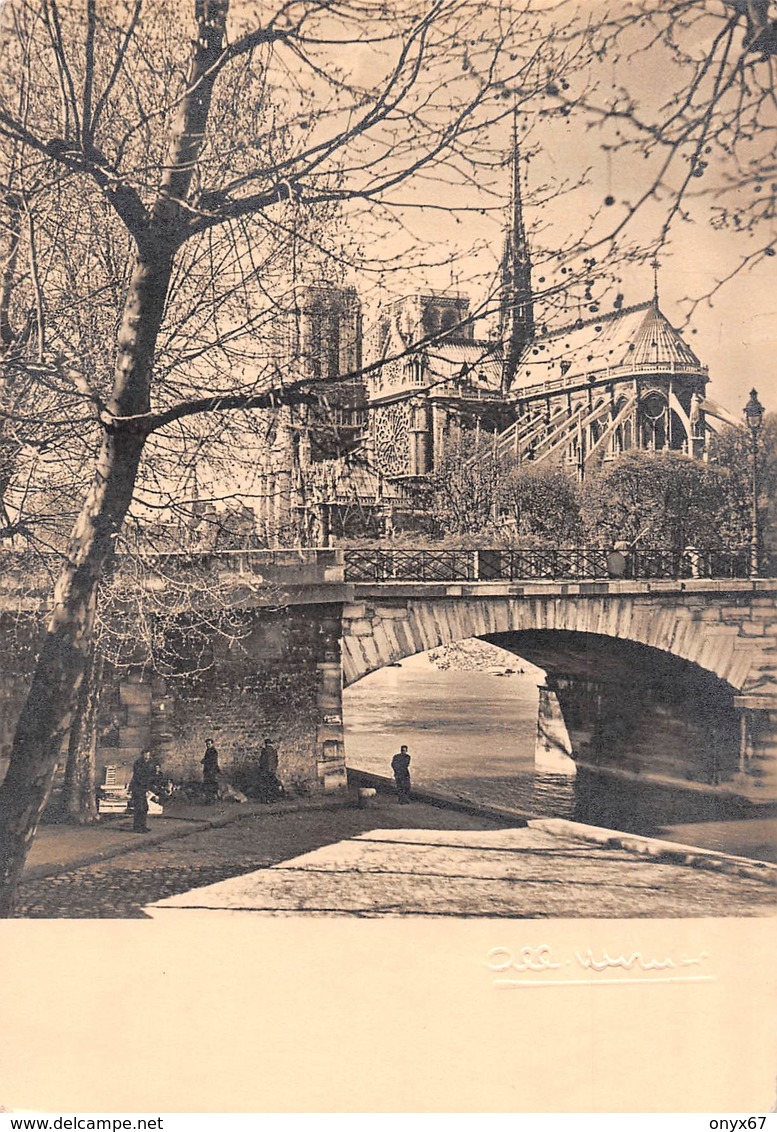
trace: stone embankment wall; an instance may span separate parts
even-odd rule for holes
[[[287,610],[248,612],[243,627],[235,629],[231,637],[214,632],[200,656],[201,671],[161,674],[144,665],[106,672],[102,696],[97,760],[99,782],[105,765],[117,765],[119,781],[128,778],[132,764],[143,748],[149,747],[167,775],[176,781],[199,780],[205,738],[215,740],[226,775],[255,766],[264,736],[271,736],[279,752],[279,776],[289,790],[301,792],[329,791],[346,787],[341,702],[340,621],[338,605],[299,606]],[[33,619],[0,620],[0,739],[7,757],[18,714],[26,696],[35,659]],[[7,758],[0,762],[0,774],[4,773]]]
[[[199,780],[205,739],[212,738],[219,751],[221,768],[230,776],[255,766],[264,736],[270,736],[279,752],[279,776],[288,789],[303,792],[338,789],[345,786],[342,722],[338,608],[319,605],[254,615],[232,639],[215,633],[202,671],[163,676],[139,669],[120,678],[113,687],[111,708],[117,747],[101,746],[100,761],[130,765],[141,746],[149,745],[168,776],[177,781]]]

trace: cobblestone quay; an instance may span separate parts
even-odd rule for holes
[[[757,880],[708,871],[651,857],[640,857],[619,847],[592,844],[530,828],[415,802],[400,808],[388,795],[368,810],[337,805],[286,812],[253,812],[223,825],[131,849],[104,860],[22,883],[17,916],[35,918],[143,918],[144,906],[238,876],[255,885],[257,875],[262,893],[259,910],[269,914],[551,917],[614,917],[763,916],[777,913],[777,888]],[[506,861],[488,848],[488,833],[513,826]],[[382,844],[388,831],[398,831],[387,852],[377,857],[370,833],[379,830]]]

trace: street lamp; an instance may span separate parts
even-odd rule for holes
[[[750,398],[744,409],[745,420],[750,433],[751,441],[751,466],[752,478],[750,556],[750,576],[755,577],[759,576],[760,561],[758,498],[757,459],[758,437],[763,423],[764,409],[758,399],[757,391],[753,389],[750,394]]]

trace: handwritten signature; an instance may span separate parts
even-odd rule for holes
[[[502,946],[493,947],[486,956],[485,966],[496,975],[495,984],[501,986],[546,985],[642,982],[712,982],[713,975],[693,973],[688,969],[695,968],[700,969],[709,958],[709,953],[705,952],[691,956],[684,955],[657,957],[648,957],[641,951],[611,955],[606,949],[575,951],[567,956],[554,953],[550,945],[543,944],[536,946],[523,946],[515,950]],[[555,979],[516,979],[513,973],[522,974],[552,972],[564,972],[567,977]],[[625,972],[609,980],[598,977],[603,973]],[[582,974],[586,977],[576,979],[570,976]],[[643,978],[643,973],[654,973]]]

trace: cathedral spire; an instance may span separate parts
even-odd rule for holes
[[[524,348],[534,338],[534,325],[530,252],[523,221],[520,170],[520,151],[518,139],[518,109],[514,113],[511,161],[512,177],[510,217],[507,228],[501,269],[500,336],[504,351],[502,386],[504,394],[509,390],[517,370],[520,356]]]
[[[654,279],[653,304],[657,309],[659,303],[659,271],[660,265],[657,257],[655,257],[652,262],[653,275]]]

